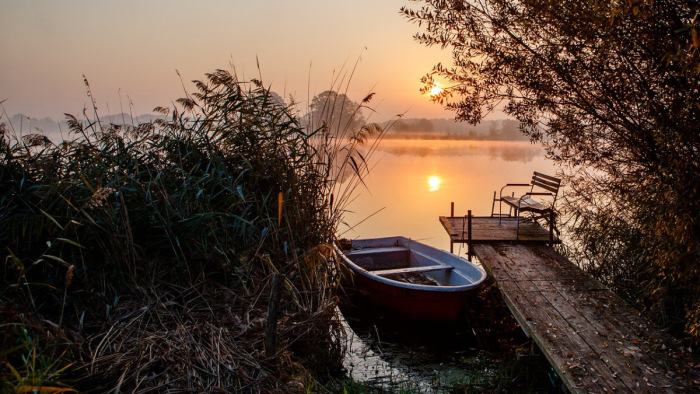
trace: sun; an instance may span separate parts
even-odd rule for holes
[[[430,187],[429,191],[437,191],[441,182],[440,178],[436,176],[433,176],[428,179],[428,183]]]
[[[440,87],[440,83],[436,82],[434,82],[433,86],[430,91],[430,95],[432,96],[436,96],[440,95],[443,91],[444,90]]]

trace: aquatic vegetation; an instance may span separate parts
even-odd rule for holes
[[[259,80],[240,81],[236,75],[219,69],[196,83],[196,91],[181,98],[173,108],[156,108],[163,117],[144,124],[102,124],[96,105],[80,118],[68,114],[69,139],[55,143],[37,134],[15,139],[5,123],[0,130],[0,242],[5,263],[0,286],[0,299],[8,324],[3,325],[3,377],[19,369],[25,349],[17,330],[26,330],[51,349],[61,349],[47,365],[53,382],[68,383],[80,392],[148,389],[257,391],[279,389],[286,383],[303,387],[341,368],[340,331],[335,312],[338,275],[330,246],[346,203],[368,169],[366,159],[384,130],[372,124],[331,134],[326,125],[302,126],[292,108],[279,101]]]

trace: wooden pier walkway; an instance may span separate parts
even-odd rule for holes
[[[522,222],[518,239],[507,229],[512,223],[502,221],[500,227],[496,227],[498,221],[472,219],[472,232],[468,234],[468,225],[458,221],[459,217],[440,217],[441,222],[450,236],[452,243],[464,242],[469,244],[469,255],[474,254],[495,280],[503,298],[523,329],[541,349],[564,384],[571,392],[592,393],[617,392],[652,393],[700,392],[700,379],[689,354],[670,336],[658,331],[630,305],[547,245],[550,241],[550,234],[541,228],[525,236]]]
[[[473,245],[474,253],[494,278],[507,304],[523,329],[538,345],[570,391],[587,393],[620,392],[674,392],[700,390],[700,384],[692,374],[693,365],[687,356],[670,337],[652,329],[650,324],[631,306],[597,281],[588,276],[572,263],[547,246],[503,245]]]
[[[450,237],[451,247],[456,243],[475,244],[497,244],[508,242],[523,244],[557,244],[562,241],[552,231],[548,231],[533,222],[522,219],[506,217],[502,218],[486,216],[473,216],[469,214],[461,217],[452,216],[448,217],[442,216],[438,218]],[[519,232],[517,230],[519,220]]]

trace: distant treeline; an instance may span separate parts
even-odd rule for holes
[[[528,140],[528,137],[523,134],[519,129],[519,121],[507,119],[495,120],[486,120],[477,125],[472,125],[462,122],[457,122],[452,119],[439,119],[409,118],[396,121],[390,128],[388,138],[392,135],[410,138],[412,136],[424,138],[448,138],[482,140]]]
[[[483,140],[499,140],[503,141],[520,140],[528,140],[528,137],[519,131],[519,121],[507,119],[482,121],[479,125],[472,125],[462,122],[457,122],[452,119],[442,118],[431,119],[419,118],[406,118],[394,122],[389,129],[387,137],[416,138],[431,138]],[[7,123],[11,131],[23,134],[37,133],[46,135],[51,139],[60,139],[62,133],[65,138],[69,129],[65,120],[58,121],[49,117],[35,118],[20,114],[14,114]],[[120,114],[101,116],[102,124],[118,124],[137,125],[141,123],[147,123],[163,116],[156,114],[134,116],[123,113]],[[388,126],[392,122],[386,122],[383,126]]]
[[[36,118],[21,114],[16,114],[8,119],[4,118],[2,122],[7,124],[10,132],[20,133],[24,135],[28,134],[37,133],[45,135],[52,139],[61,137],[61,133],[65,137],[69,129],[66,120],[56,120],[49,117],[40,118]],[[147,123],[159,118],[163,118],[161,114],[140,115],[134,116],[124,113],[119,114],[100,116],[100,120],[104,125],[117,124],[137,125],[143,123]]]

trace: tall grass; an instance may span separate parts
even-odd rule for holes
[[[260,81],[240,81],[235,74],[219,70],[196,82],[196,91],[177,101],[173,108],[156,108],[165,118],[150,123],[134,125],[102,124],[96,106],[81,119],[68,115],[71,135],[58,145],[36,134],[14,139],[4,124],[0,130],[0,243],[5,261],[0,289],[3,319],[2,353],[6,388],[22,389],[63,384],[84,391],[214,390],[255,391],[301,386],[341,368],[340,328],[334,314],[338,276],[331,246],[347,203],[369,169],[366,159],[384,132],[373,124],[332,134],[327,124],[301,125],[293,109],[276,100]],[[262,348],[273,276],[282,277],[276,349]],[[29,381],[28,350],[47,358],[42,379]]]

